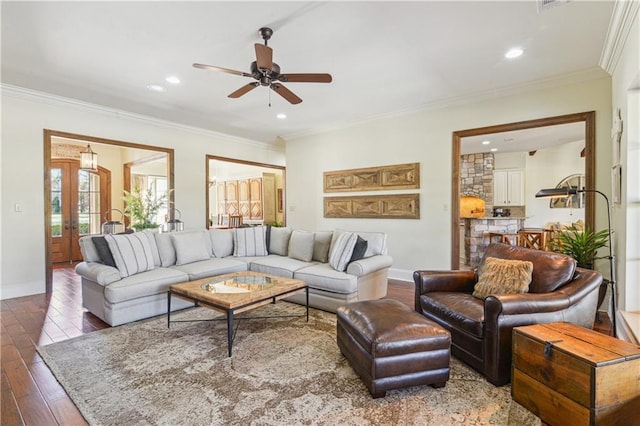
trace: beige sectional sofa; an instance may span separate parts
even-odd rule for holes
[[[392,263],[391,257],[386,254],[386,234],[377,232],[351,232],[342,230],[317,232],[260,226],[223,230],[219,229],[162,233],[146,231],[122,235],[86,236],[79,239],[84,261],[76,267],[76,272],[81,276],[83,307],[112,326],[167,313],[167,292],[169,285],[222,274],[249,270],[304,280],[309,284],[309,306],[334,312],[339,305],[361,300],[377,299],[386,296],[388,270]],[[183,309],[193,304],[174,297],[171,304],[172,310]],[[296,303],[304,303],[304,294],[288,298]]]

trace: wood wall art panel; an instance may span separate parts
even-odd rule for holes
[[[385,218],[408,219],[420,219],[419,204],[419,194],[399,194],[395,195],[328,197],[324,197],[324,218]]]
[[[324,192],[370,191],[379,190],[406,189],[416,189],[420,188],[420,167],[419,163],[404,164],[376,167],[344,170],[324,172]]]

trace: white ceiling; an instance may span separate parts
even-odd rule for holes
[[[333,128],[381,116],[502,94],[516,87],[531,86],[568,75],[605,74],[598,66],[613,8],[613,2],[572,1],[538,14],[536,1],[458,2],[191,2],[2,2],[2,82],[9,84],[250,139],[272,143],[287,137]],[[196,69],[191,64],[198,62],[248,72],[255,55],[253,44],[262,42],[257,29],[269,25],[275,32],[269,44],[283,73],[328,72],[334,76],[331,84],[287,83],[287,87],[303,99],[300,105],[291,105],[274,92],[260,86],[237,100],[226,96],[252,80],[248,78]],[[525,55],[515,60],[504,59],[504,53],[513,46],[522,46]],[[145,86],[158,83],[166,87],[165,93],[151,92]],[[163,80],[173,74],[183,81],[175,86]],[[277,112],[287,113],[287,120],[276,119]]]

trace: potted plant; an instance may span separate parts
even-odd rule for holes
[[[565,230],[561,231],[557,235],[549,244],[550,249],[555,252],[562,253],[570,256],[577,261],[578,266],[589,269],[593,269],[595,260],[606,256],[597,256],[598,249],[607,246],[609,235],[607,229],[596,232],[591,231],[589,228],[582,229],[572,225]],[[604,281],[600,287],[597,305],[599,307],[602,303],[606,294],[607,285]]]
[[[151,190],[143,191],[140,187],[135,187],[131,192],[123,190],[124,194],[123,199],[125,203],[124,215],[129,218],[130,226],[136,230],[151,229],[159,228],[160,224],[152,222],[160,209],[165,206],[167,202],[168,192],[158,197],[154,197]]]
[[[583,230],[573,225],[559,233],[549,244],[550,249],[555,252],[562,253],[570,256],[576,260],[579,266],[584,268],[593,269],[594,261],[602,257],[597,255],[597,251],[601,248],[607,246],[608,240],[608,230],[602,230],[595,233],[588,228]]]

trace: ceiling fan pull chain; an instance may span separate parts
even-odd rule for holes
[[[268,106],[271,107],[271,90],[269,90],[268,93]]]

